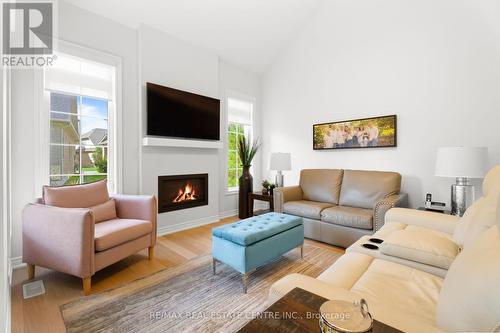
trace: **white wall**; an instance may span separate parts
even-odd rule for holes
[[[219,60],[217,56],[178,40],[155,29],[144,26],[139,29],[140,72],[140,84],[142,88],[142,100],[143,132],[145,136],[146,116],[146,108],[145,87],[146,81],[215,98],[219,97],[218,80],[218,74]],[[167,175],[208,173],[209,181],[208,205],[182,210],[159,214],[158,223],[160,233],[172,230],[175,225],[184,225],[193,221],[208,222],[218,219],[219,205],[219,160],[218,149],[202,149],[159,147],[143,147],[141,158],[142,165],[141,184],[142,193],[157,193],[158,181],[158,176]]]
[[[7,71],[0,67],[0,185],[0,277],[0,332],[10,332],[10,283],[10,264],[9,260],[10,254],[10,225],[7,221],[9,216],[8,193],[9,184],[8,179],[8,171],[9,167],[8,158],[8,141],[9,122],[7,110],[9,98]],[[0,8],[0,14],[3,12]]]
[[[220,91],[221,108],[225,119],[227,113],[226,96],[232,93],[255,98],[253,121],[253,134],[254,138],[261,138],[260,124],[261,120],[260,103],[260,78],[256,75],[243,70],[225,62],[221,61],[219,64],[219,71],[220,79],[219,83]],[[236,212],[238,205],[238,193],[227,193],[226,188],[227,184],[225,179],[226,175],[226,168],[220,168],[221,188],[219,192],[220,199],[220,210],[221,214],[226,215]],[[261,153],[259,152],[255,157],[253,164],[254,191],[260,188],[261,172]],[[220,165],[227,163],[227,144],[220,152]],[[221,131],[222,137],[226,143],[227,134],[226,131]],[[224,124],[223,128],[227,128]]]
[[[156,176],[160,174],[206,172],[210,174],[209,205],[186,210],[161,214],[158,221],[163,232],[216,220],[222,214],[234,213],[238,204],[230,197],[221,196],[224,182],[220,172],[225,166],[224,151],[201,149],[157,148],[142,148],[141,143],[145,113],[143,93],[145,82],[149,81],[217,98],[227,89],[254,95],[259,102],[259,81],[256,75],[241,70],[220,60],[218,56],[175,39],[154,29],[143,26],[138,31],[61,1],[58,5],[59,17],[59,39],[120,57],[122,61],[122,129],[123,173],[122,192],[130,194],[156,194]],[[35,74],[33,70],[14,70],[12,77],[11,141],[12,151],[12,203],[12,232],[11,259],[16,266],[20,263],[22,252],[22,232],[21,211],[26,204],[33,201],[37,195],[35,161],[37,144],[35,113],[39,108],[36,99]]]
[[[146,108],[145,87],[146,81],[215,98],[221,99],[221,139],[225,142],[225,121],[227,112],[224,100],[227,91],[234,91],[252,96],[258,101],[259,83],[257,76],[237,68],[220,60],[218,56],[209,52],[172,37],[156,29],[143,25],[139,28],[140,76],[142,115],[142,131],[146,134]],[[204,149],[157,147],[142,147],[141,159],[142,163],[141,192],[157,194],[158,176],[166,175],[208,173],[209,177],[209,204],[205,206],[159,214],[158,221],[160,233],[169,232],[192,226],[216,221],[221,216],[234,215],[237,208],[237,195],[226,195],[225,170],[226,162],[225,149]],[[254,177],[258,180],[259,174]]]
[[[409,193],[412,207],[423,203],[425,192],[433,193],[436,200],[449,202],[449,185],[455,180],[434,178],[435,152],[439,146],[489,146],[491,165],[500,163],[500,142],[498,132],[500,120],[500,32],[498,20],[500,9],[493,0],[474,1],[436,0],[413,1],[409,0],[331,0],[326,2],[312,21],[274,64],[263,80],[263,134],[266,144],[264,151],[265,161],[272,151],[288,151],[292,153],[292,171],[285,174],[287,184],[297,183],[300,170],[304,168],[341,168],[387,170],[399,171],[403,176],[403,191]],[[317,123],[368,117],[389,114],[398,114],[398,147],[385,149],[312,151],[312,124]],[[271,176],[264,162],[262,174]]]

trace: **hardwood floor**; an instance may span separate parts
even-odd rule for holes
[[[98,272],[92,278],[92,293],[97,293],[107,289],[113,288],[159,271],[182,263],[203,254],[211,253],[211,229],[216,226],[236,221],[236,216],[219,222],[159,237],[157,243],[153,260],[148,260],[148,250],[146,249]],[[12,332],[66,332],[60,313],[59,307],[64,304],[83,296],[81,279],[76,277],[42,268],[36,266],[35,280],[43,280],[46,290],[45,294],[24,301],[22,293],[22,286],[26,281],[28,272],[26,268],[15,270],[13,276],[12,299]],[[306,239],[306,243],[335,250],[344,253],[343,249]]]

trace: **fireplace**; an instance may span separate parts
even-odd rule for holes
[[[206,205],[208,204],[208,174],[192,174],[188,175],[183,175],[161,176],[158,177],[158,211],[160,213],[183,209]]]

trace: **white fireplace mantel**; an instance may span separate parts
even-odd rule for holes
[[[175,147],[198,148],[215,149],[219,149],[223,148],[223,142],[221,141],[198,140],[182,139],[166,138],[152,137],[143,137],[143,146],[154,147]]]

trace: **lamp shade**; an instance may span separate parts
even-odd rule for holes
[[[487,171],[488,157],[488,151],[486,147],[443,147],[438,149],[436,162],[435,175],[439,177],[468,178],[484,178]]]
[[[273,170],[277,170],[282,171],[287,170],[291,170],[291,157],[290,153],[281,153],[277,152],[279,153],[273,153],[271,154],[270,163],[270,169]]]

